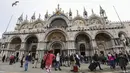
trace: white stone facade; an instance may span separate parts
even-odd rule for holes
[[[37,19],[35,19],[35,14],[32,16],[31,21],[25,20],[22,19],[22,14],[21,16],[18,20],[18,22],[16,25],[15,31],[11,32],[7,32],[3,34],[3,38],[1,42],[2,44],[2,53],[9,55],[15,52],[15,53],[19,52],[19,55],[21,55],[26,52],[30,51],[35,54],[36,52],[41,58],[45,50],[48,50],[53,49],[55,54],[56,53],[59,52],[63,54],[69,54],[73,53],[78,52],[83,55],[91,56],[96,51],[103,51],[106,53],[111,52],[115,52],[126,49],[127,50],[129,50],[130,34],[129,32],[130,28],[130,23],[129,21],[121,22],[112,22],[108,21],[106,16],[105,13],[100,13],[100,16],[99,16],[93,12],[90,16],[87,16],[85,13],[86,10],[84,10],[84,15],[82,16],[79,15],[77,11],[77,16],[73,18],[72,16],[72,12],[70,11],[68,15],[61,11],[62,10],[58,8],[54,14],[53,15],[49,15],[48,12],[46,13],[45,18],[44,20],[41,19],[39,14],[39,18]]]

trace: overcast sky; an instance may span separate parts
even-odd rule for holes
[[[39,13],[41,14],[41,18],[44,19],[44,16],[47,10],[48,10],[49,14],[52,14],[53,10],[54,12],[56,7],[57,9],[57,5],[60,4],[60,6],[65,13],[69,11],[69,8],[71,8],[73,13],[73,17],[74,16],[76,15],[76,10],[78,10],[80,15],[83,15],[83,7],[85,7],[87,11],[89,16],[91,15],[91,9],[95,10],[94,11],[94,13],[99,14],[99,5],[101,5],[104,10],[105,10],[109,20],[114,21],[119,21],[119,20],[114,10],[113,5],[114,5],[122,21],[125,21],[130,20],[130,7],[129,9],[130,5],[130,0],[19,0],[19,4],[16,6],[12,7],[11,4],[16,1],[14,0],[0,0],[0,27],[1,25],[0,30],[0,38],[1,36],[1,35],[5,30],[9,21],[11,16],[13,15],[13,17],[8,29],[8,31],[13,31],[15,27],[17,20],[17,19],[23,12],[24,16],[24,19],[26,15],[28,15],[28,19],[30,19],[31,15],[32,16],[35,11],[36,13],[36,17],[38,18]]]

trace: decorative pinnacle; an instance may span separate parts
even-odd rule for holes
[[[58,3],[58,11],[60,9],[60,5]]]
[[[77,15],[79,15],[78,10],[75,11],[77,11]]]
[[[92,10],[92,14],[94,14],[93,8]]]

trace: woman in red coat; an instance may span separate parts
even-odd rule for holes
[[[53,54],[53,50],[52,50],[48,51],[48,52],[43,58],[45,62],[45,68],[47,73],[51,73],[52,62],[55,58],[55,55]]]

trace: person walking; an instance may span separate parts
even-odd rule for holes
[[[119,55],[119,65],[122,71],[125,73],[127,72],[126,69],[127,63],[128,65],[128,60],[125,54],[121,53]]]
[[[28,69],[28,65],[30,60],[30,53],[26,55],[25,59],[25,63],[24,68],[25,66],[25,71],[29,70]]]
[[[38,58],[38,54],[36,54],[36,58],[35,56],[34,61],[33,68],[37,68]]]
[[[80,58],[77,52],[75,55],[76,66],[77,65],[80,70]]]
[[[24,53],[21,58],[21,62],[20,60],[21,66],[19,67],[23,67],[24,58],[24,56],[25,58]]]
[[[57,71],[57,67],[61,72],[60,63],[60,55],[61,54],[57,53],[56,58],[55,71]]]
[[[44,58],[46,72],[49,73],[51,73],[52,62],[55,58],[55,55],[53,54],[53,50],[52,50],[48,51],[48,53],[44,56],[43,60]]]
[[[14,55],[12,54],[9,59],[10,59],[9,65],[13,65],[12,64],[14,60]]]
[[[109,52],[108,56],[109,64],[111,69],[115,69],[115,57]]]
[[[5,60],[5,56],[6,58],[5,54],[2,58],[2,62],[6,61]]]
[[[92,58],[94,62],[98,65],[100,70],[104,70],[101,68],[101,66],[99,62],[99,57],[96,51],[94,55]]]
[[[71,54],[70,59],[70,64],[71,70],[69,71],[73,71],[73,68],[75,64],[75,59],[74,54]]]

